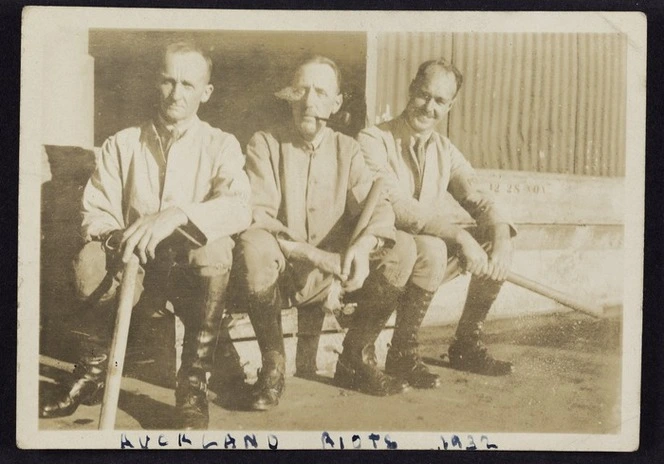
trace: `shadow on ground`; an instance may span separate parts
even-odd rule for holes
[[[264,413],[248,412],[212,394],[210,405],[210,428],[218,430],[315,430],[436,431],[440,430],[498,432],[557,433],[613,433],[620,429],[621,341],[620,317],[597,320],[571,313],[493,321],[487,324],[487,341],[495,357],[514,361],[515,373],[505,377],[488,377],[456,371],[446,367],[442,358],[454,333],[454,327],[426,327],[421,330],[422,355],[431,362],[431,370],[441,375],[441,387],[435,390],[413,390],[402,395],[384,398],[372,397],[333,386],[331,372],[321,372],[313,379],[289,378],[279,407]],[[129,363],[123,387],[116,427],[131,430],[142,429],[165,430],[173,427],[174,398],[172,384],[163,380],[168,375],[174,375],[174,368],[164,368],[173,362],[174,354],[162,352],[146,361]],[[71,364],[52,356],[57,349],[41,356],[41,390],[44,398],[68,380]],[[40,420],[39,427],[46,429],[96,429],[100,406],[81,406],[71,418]],[[148,374],[149,369],[161,371],[162,381],[153,383]]]

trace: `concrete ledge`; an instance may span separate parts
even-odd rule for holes
[[[479,171],[477,181],[490,188],[513,213],[519,233],[514,241],[515,251],[512,270],[556,289],[599,304],[616,304],[622,302],[623,280],[623,246],[622,201],[623,179],[584,177],[505,171]],[[571,311],[556,302],[511,284],[506,283],[488,318],[501,319],[549,313]],[[461,276],[441,286],[424,321],[424,326],[454,325],[460,316],[465,299],[470,276]],[[238,315],[231,334],[245,362],[248,375],[254,375],[260,364],[260,358],[248,318]],[[317,356],[318,369],[333,370],[343,339],[343,333],[333,317],[329,316],[326,321]],[[287,371],[293,374],[297,329],[297,316],[294,308],[283,312],[283,323],[288,361]],[[384,361],[394,322],[394,315],[377,343],[377,354],[381,365]],[[456,220],[462,224],[472,222],[467,214],[456,204]]]
[[[624,178],[617,178],[582,176],[575,176],[559,174],[495,170],[478,170],[476,184],[492,192],[500,202],[508,208],[514,222],[521,224],[572,224],[577,225],[600,224],[622,224],[624,213]],[[450,207],[454,209],[453,217],[456,222],[465,223],[472,223],[470,216],[449,196]]]
[[[552,287],[597,302],[620,302],[622,298],[623,264],[623,179],[507,171],[479,170],[477,182],[492,191],[510,211],[519,231],[515,241],[514,271]],[[82,188],[94,166],[96,149],[47,146],[44,151],[43,161],[42,222],[42,310],[57,312],[67,303],[68,277],[62,270],[68,266],[77,245],[75,238],[79,217],[77,209]],[[560,304],[506,283],[489,318],[506,318],[566,310]],[[425,326],[454,324],[460,315],[468,282],[468,276],[462,276],[440,287],[425,321]],[[260,358],[247,316],[238,315],[231,333],[251,375],[260,365]],[[319,368],[329,369],[336,361],[335,350],[340,350],[343,334],[331,315],[326,322],[318,355]],[[297,330],[297,317],[294,309],[284,310],[283,321],[290,373],[294,371],[294,353]],[[472,224],[471,218],[456,204],[452,217],[461,224]],[[391,328],[381,335],[378,350],[379,360],[383,360]]]

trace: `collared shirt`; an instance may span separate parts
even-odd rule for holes
[[[396,228],[412,233],[419,233],[427,222],[437,215],[447,216],[445,196],[450,193],[481,227],[502,223],[510,224],[513,235],[515,231],[508,216],[495,201],[490,192],[477,186],[475,171],[459,150],[445,137],[434,131],[424,144],[422,160],[418,160],[416,148],[417,135],[408,124],[403,115],[392,120],[361,131],[358,137],[367,164],[376,175],[383,177],[386,181],[390,199],[396,215]]]
[[[366,166],[358,143],[354,139],[325,127],[317,145],[309,144],[302,139],[293,127],[266,132],[256,132],[247,146],[247,171],[252,187],[252,201],[256,225],[261,226],[261,217],[275,219],[309,243],[324,249],[339,250],[347,246],[353,229],[373,182],[373,174]],[[385,197],[378,204],[364,233],[392,242],[395,234],[394,213]]]
[[[195,117],[190,126],[170,143],[169,151],[164,151],[155,123],[148,122],[139,127],[128,128],[110,137],[103,145],[97,162],[96,169],[84,190],[82,206],[82,234],[87,241],[96,239],[113,230],[126,228],[140,217],[156,213],[174,206],[179,207],[208,241],[240,232],[248,227],[251,219],[249,181],[243,169],[244,157],[237,139],[232,135],[215,128]]]
[[[162,151],[167,155],[173,142],[182,137],[186,131],[197,121],[195,117],[183,122],[176,124],[166,122],[160,114],[154,119],[154,126],[158,136]]]

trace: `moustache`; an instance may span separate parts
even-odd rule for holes
[[[424,116],[432,119],[435,118],[435,114],[432,112],[425,110],[419,110],[417,111],[416,112],[416,116]]]
[[[333,114],[328,118],[324,118],[316,116],[315,117],[317,120],[327,122],[329,126],[338,127],[342,127],[340,128],[346,127],[350,124],[351,120],[351,116],[349,112],[345,111],[340,111],[334,114]]]
[[[181,109],[185,107],[186,106],[176,102],[165,102],[164,107],[167,108],[174,108]]]

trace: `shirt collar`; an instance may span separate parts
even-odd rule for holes
[[[313,151],[318,149],[329,134],[333,132],[331,128],[327,127],[323,127],[315,137],[313,141],[308,141],[303,139],[297,130],[293,126],[293,131],[294,131],[300,144],[306,149]]]
[[[432,141],[434,132],[433,130],[427,134],[420,134],[415,131],[410,125],[407,121],[406,115],[404,111],[399,117],[400,126],[399,131],[403,139],[408,140],[409,146],[414,149],[418,142],[423,143],[425,147]]]
[[[200,120],[196,114],[188,120],[174,124],[166,122],[160,114],[153,120],[153,125],[158,136],[174,136],[174,140],[180,139],[192,127]]]

